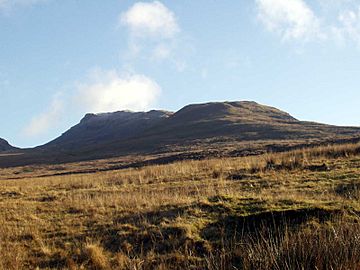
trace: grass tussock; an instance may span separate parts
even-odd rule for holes
[[[103,248],[97,244],[87,244],[84,248],[84,253],[85,259],[87,262],[88,267],[99,270],[103,270],[110,269],[109,262]]]
[[[31,172],[25,168],[5,169],[1,171],[0,196],[0,269],[205,269],[360,269],[360,233],[359,212],[360,162],[359,143],[312,148],[250,157],[223,158],[193,161],[180,161],[169,164],[100,172],[40,177],[36,167]],[[80,164],[63,164],[60,171],[83,169]],[[54,168],[42,166],[41,174],[54,172]]]

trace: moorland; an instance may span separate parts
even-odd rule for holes
[[[0,177],[0,269],[263,269],[359,269],[360,265],[360,144],[339,144],[254,156],[178,161],[167,164],[108,170],[106,166],[111,160],[104,160],[56,165],[32,165],[2,169]],[[88,172],[83,172],[87,166],[107,169]],[[59,171],[71,173],[57,175]]]

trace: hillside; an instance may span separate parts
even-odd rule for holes
[[[299,146],[334,142],[356,138],[360,138],[360,128],[350,127],[340,127],[310,122],[299,121],[287,113],[275,108],[248,101],[238,102],[215,102],[189,105],[174,113],[165,111],[133,112],[125,111],[97,114],[87,114],[78,124],[71,128],[56,139],[42,146],[24,151],[22,155],[0,158],[0,166],[12,166],[36,163],[60,163],[132,155],[142,156],[158,154],[165,155],[182,155],[181,159],[196,158],[215,156],[233,156],[263,153],[265,151],[284,150]]]
[[[12,150],[16,149],[12,146],[5,140],[1,138],[0,139],[0,152]]]

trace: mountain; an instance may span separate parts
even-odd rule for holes
[[[120,155],[126,153],[138,153],[167,152],[176,150],[185,151],[196,146],[200,149],[216,146],[214,142],[220,142],[229,144],[242,142],[307,140],[328,139],[345,136],[359,136],[360,128],[339,127],[309,122],[300,121],[285,112],[275,108],[248,101],[239,102],[217,102],[188,105],[175,113],[164,111],[134,112],[125,111],[101,114],[86,114],[79,124],[73,127],[53,141],[39,148],[44,151],[61,151],[75,155],[108,156]]]
[[[360,138],[360,128],[352,127],[341,127],[302,121],[281,110],[249,101],[242,101],[238,102],[215,102],[189,105],[174,113],[166,111],[153,110],[148,112],[137,112],[123,111],[111,113],[93,114],[88,114],[76,125],[51,142],[33,149],[25,150],[22,154],[6,160],[0,160],[0,166],[35,163],[58,163],[130,155],[144,156],[150,154],[169,154],[182,153],[186,154],[203,152],[208,154],[227,155],[255,153],[266,150],[270,150],[303,145],[333,142],[355,138]]]
[[[63,149],[77,149],[97,145],[105,145],[112,142],[118,145],[127,140],[139,140],[148,142],[152,145],[160,145],[166,142],[176,143],[183,139],[188,140],[217,137],[218,136],[242,137],[247,140],[252,140],[256,136],[264,139],[271,136],[270,131],[274,126],[282,124],[293,124],[299,121],[286,113],[271,107],[260,105],[254,102],[219,102],[217,103],[212,103],[189,105],[175,113],[164,111],[134,112],[124,111],[111,113],[95,114],[87,114],[77,125],[73,127],[53,141],[41,147],[43,149],[56,148]],[[261,129],[265,126],[265,130],[260,134]],[[277,138],[281,135],[277,133]],[[136,145],[131,145],[131,147],[136,147]]]
[[[0,152],[8,151],[13,150],[17,149],[12,146],[5,140],[1,138],[0,139]]]

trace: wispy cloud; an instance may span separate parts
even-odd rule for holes
[[[283,40],[307,40],[320,37],[322,34],[320,30],[320,20],[306,3],[305,1],[301,0],[256,0],[258,11],[258,19],[263,23],[267,30],[279,34]]]
[[[338,24],[339,25],[332,27],[333,32],[338,40],[343,43],[349,40],[353,42],[360,48],[360,6],[356,8],[358,9],[352,10],[346,10],[341,12],[338,17]]]
[[[335,41],[342,44],[353,43],[357,44],[360,49],[360,5],[358,1],[350,0],[317,0],[318,6],[317,12],[304,0],[255,0],[257,11],[257,17],[267,30],[280,36],[282,41],[300,41],[305,42],[317,40],[326,41]]]
[[[0,12],[2,13],[6,13],[10,12],[14,9],[20,7],[24,7],[31,6],[37,4],[43,3],[49,1],[47,0],[0,0]]]
[[[51,103],[45,111],[40,114],[33,117],[28,125],[23,129],[23,134],[30,137],[35,137],[47,132],[51,128],[57,125],[58,122],[61,118],[65,108],[65,103],[62,96],[60,94],[56,94],[52,99]]]

